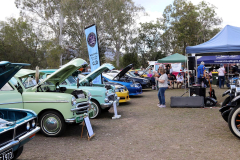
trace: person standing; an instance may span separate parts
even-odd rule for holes
[[[201,84],[205,82],[205,73],[206,71],[203,60],[199,66],[198,65],[197,72],[198,84]]]
[[[219,84],[219,88],[221,88],[222,84],[224,89],[225,75],[225,69],[223,65],[224,64],[220,64],[220,68],[218,70],[218,74]]]
[[[161,75],[158,79],[158,77],[154,78],[158,81],[159,92],[158,90],[158,96],[159,102],[158,107],[163,108],[164,108],[166,107],[165,102],[165,92],[168,87],[168,78],[167,74],[166,74],[164,69],[160,68],[162,69],[159,70]]]
[[[149,74],[148,72],[147,77],[150,77],[151,79],[152,75],[151,70],[149,70]]]

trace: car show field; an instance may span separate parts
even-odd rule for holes
[[[85,129],[83,133],[83,138],[80,137],[82,125],[72,124],[67,126],[68,131],[64,133],[62,137],[45,137],[42,133],[38,133],[34,139],[25,145],[24,153],[18,158],[23,160],[28,159],[87,159],[91,160],[108,159],[147,159],[145,160],[155,159],[238,159],[240,143],[239,139],[234,136],[229,129],[227,124],[221,116],[219,110],[220,106],[209,108],[170,108],[170,97],[182,95],[185,91],[184,89],[167,89],[166,94],[167,108],[158,108],[157,90],[145,89],[141,95],[135,96],[131,96],[131,101],[118,105],[118,113],[123,117],[112,121],[113,111],[112,107],[108,112],[102,113],[98,119],[91,119],[93,130],[96,135],[89,142],[87,139],[87,133]],[[226,89],[219,89],[214,87],[219,104],[226,98],[221,96]],[[210,89],[207,87],[206,95]],[[187,92],[184,96],[188,96]]]

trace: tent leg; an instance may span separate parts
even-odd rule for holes
[[[197,73],[198,75],[197,70],[197,56],[195,56],[195,62],[196,68],[195,66],[196,75],[195,73],[196,77],[195,80],[195,84],[197,84]]]

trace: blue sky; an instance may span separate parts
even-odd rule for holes
[[[222,18],[223,22],[222,27],[223,27],[228,24],[240,27],[240,22],[238,19],[240,12],[239,5],[240,7],[240,0],[204,0],[214,5],[218,8],[216,11],[218,16]],[[150,16],[146,17],[142,17],[136,22],[147,22],[152,20],[156,20],[156,18],[161,17],[162,14],[166,6],[173,3],[173,0],[132,0],[136,3],[134,4],[139,4],[145,8],[146,12],[148,12]],[[0,10],[0,20],[5,20],[7,16],[8,17],[18,17],[19,13],[19,10],[15,7],[14,0],[0,0],[1,1]],[[201,0],[192,0],[190,1],[194,4],[198,4]]]

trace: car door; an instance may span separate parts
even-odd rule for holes
[[[0,108],[16,108],[23,109],[22,96],[14,86],[9,83],[6,83],[0,90]]]

